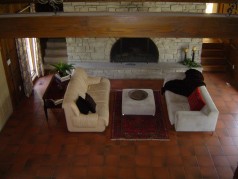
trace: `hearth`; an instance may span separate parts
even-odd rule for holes
[[[159,53],[157,47],[153,41],[151,39],[147,38],[120,38],[120,39],[116,41],[114,45],[112,47],[110,55],[110,60],[111,62],[122,63],[127,62],[132,63],[136,62],[136,63],[140,62],[153,63],[157,63],[159,59]]]

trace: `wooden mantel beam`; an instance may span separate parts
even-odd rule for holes
[[[218,38],[238,38],[237,28],[238,30],[238,17],[234,16],[228,17],[224,15],[191,14],[179,13],[59,13],[55,15],[52,13],[36,13],[34,14],[24,14],[0,15],[0,22],[1,26],[0,31],[0,38],[14,37],[158,37],[199,38]]]

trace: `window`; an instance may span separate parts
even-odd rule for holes
[[[37,48],[36,45],[36,39],[34,38],[26,38],[26,45],[27,47],[28,61],[30,67],[31,73],[32,82],[36,77],[37,75],[38,77],[38,73],[36,65],[37,65],[37,59],[36,61],[37,56],[36,49]]]
[[[218,11],[218,4],[216,3],[206,3],[206,8],[205,12],[208,13],[217,13]]]
[[[206,3],[206,13],[212,13],[213,11],[213,3]]]

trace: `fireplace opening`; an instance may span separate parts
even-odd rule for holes
[[[136,62],[157,63],[159,58],[159,53],[157,47],[153,41],[151,39],[147,38],[120,38],[120,39],[116,41],[114,45],[112,47],[110,55],[111,62],[117,62],[122,63],[127,62],[132,63]]]

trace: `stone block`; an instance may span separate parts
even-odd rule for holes
[[[133,4],[130,2],[126,1],[122,1],[119,3],[121,4],[117,6],[121,6],[120,5],[123,6],[131,6]]]
[[[172,60],[173,59],[173,55],[171,54],[165,54],[165,59],[167,59]]]
[[[166,2],[155,2],[155,6],[160,7],[166,4]]]
[[[148,12],[149,8],[143,7],[138,7],[138,12]]]
[[[113,5],[114,6],[120,6],[120,2],[107,2],[105,3],[109,6]]]
[[[87,4],[84,2],[74,2],[73,1],[72,6],[82,6]]]
[[[69,43],[75,43],[75,38],[66,38],[66,42]]]
[[[162,11],[160,7],[150,7],[148,11],[149,12],[161,12]]]
[[[86,2],[85,5],[89,6],[93,6],[100,5],[100,3],[98,2]]]
[[[83,53],[87,52],[86,51],[84,47],[80,47],[75,50],[75,52],[78,54]]]
[[[80,60],[80,56],[78,55],[74,55],[73,54],[72,59],[78,61],[76,60]]]
[[[185,9],[190,10],[195,10],[195,5],[191,4],[192,5],[187,4],[186,6],[185,4]]]
[[[74,52],[75,50],[73,46],[67,46],[67,52],[69,53],[70,52]]]
[[[64,12],[75,12],[75,8],[72,6],[64,6],[63,9]]]
[[[192,40],[192,38],[181,38],[177,39],[184,43],[190,43]]]
[[[80,12],[80,8],[81,7],[78,6],[74,7],[74,12]]]
[[[89,9],[89,12],[96,12],[97,10],[97,8],[95,7],[89,7],[88,11]]]
[[[206,8],[206,4],[197,4],[199,5],[195,5],[195,9],[200,10],[205,10]]]
[[[189,13],[197,13],[197,10],[196,9],[192,10],[193,9],[189,10]]]
[[[95,48],[92,46],[84,46],[85,48],[85,52],[87,53],[91,53],[95,52]]]
[[[131,8],[130,6],[129,11],[130,12],[138,12],[138,9],[135,7]]]
[[[170,7],[167,8],[163,7],[161,8],[161,12],[170,12]]]
[[[104,12],[108,11],[107,10],[107,7],[105,6],[97,6],[96,9],[97,7],[97,11]]]
[[[90,45],[92,45],[96,47],[101,47],[106,45],[110,38],[96,38],[98,39],[89,40]]]
[[[91,54],[89,53],[80,53],[80,59],[83,61],[90,61],[91,59]]]
[[[79,12],[89,12],[89,7],[79,7]]]
[[[183,9],[181,5],[171,5],[171,11],[174,12],[182,12]]]
[[[116,8],[113,8],[111,7],[107,9],[109,10],[107,11],[112,12],[116,12]]]
[[[143,6],[143,2],[131,2],[131,4],[137,6],[138,7],[142,7]]]
[[[154,2],[144,2],[143,5],[145,7],[152,7],[156,6],[156,3]]]
[[[104,54],[99,52],[100,53],[91,53],[91,59],[95,61],[101,61],[101,62],[105,61],[105,57]]]
[[[116,12],[128,12],[128,8],[116,8]]]
[[[205,10],[198,10],[197,13],[205,13],[207,11]]]

